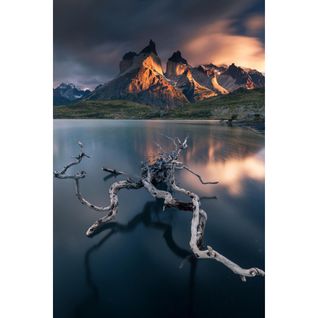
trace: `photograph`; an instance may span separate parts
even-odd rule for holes
[[[60,318],[208,318],[265,318],[265,4],[264,0],[183,0],[146,1],[142,0],[53,0],[53,101],[53,217],[53,318]]]
[[[1,54],[1,179],[1,295],[0,318],[317,318],[318,313],[315,270],[318,265],[317,242],[317,210],[316,91],[318,70],[316,37],[318,20],[315,1],[215,0],[19,0],[3,2],[0,10]]]

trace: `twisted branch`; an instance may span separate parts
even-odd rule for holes
[[[75,157],[76,160],[68,164],[60,171],[54,171],[54,177],[61,179],[73,179],[75,182],[75,192],[76,196],[81,203],[86,206],[95,211],[100,212],[108,212],[107,215],[99,219],[91,226],[90,226],[86,232],[87,237],[91,235],[104,224],[108,222],[113,219],[116,215],[118,210],[119,201],[118,200],[118,193],[122,188],[131,189],[137,189],[143,186],[140,182],[134,182],[130,179],[123,181],[119,181],[115,182],[110,186],[109,190],[109,194],[110,204],[107,206],[98,206],[90,202],[85,198],[83,196],[80,191],[80,184],[79,180],[85,178],[86,172],[84,171],[78,172],[73,175],[66,175],[66,173],[71,166],[77,165],[81,162],[84,157],[91,158],[83,152],[83,144],[80,142],[78,142],[81,150],[79,155]],[[107,169],[107,171],[110,170],[115,174],[113,169]],[[121,174],[122,172],[118,173],[116,174]]]
[[[203,244],[204,238],[204,233],[207,220],[207,214],[201,207],[200,197],[195,193],[185,189],[177,185],[175,179],[175,169],[181,170],[184,169],[197,177],[202,184],[216,184],[219,182],[205,182],[200,175],[193,171],[178,160],[181,151],[187,148],[187,136],[182,143],[179,138],[173,138],[163,135],[167,138],[172,141],[175,147],[173,151],[160,153],[157,158],[153,163],[143,162],[141,168],[141,177],[134,180],[130,176],[128,179],[114,182],[109,189],[109,200],[110,202],[108,206],[98,206],[89,202],[80,192],[80,180],[86,177],[86,171],[77,172],[73,175],[67,175],[66,173],[71,166],[78,165],[84,157],[90,158],[83,150],[83,144],[79,142],[80,150],[80,154],[76,156],[74,161],[65,166],[61,172],[54,171],[54,177],[61,179],[73,179],[75,182],[75,193],[80,202],[96,212],[106,212],[106,215],[99,219],[86,231],[86,235],[90,236],[97,232],[104,225],[114,219],[118,211],[119,202],[118,193],[121,189],[139,189],[143,187],[156,199],[164,199],[163,210],[170,207],[174,207],[180,210],[192,212],[190,247],[193,253],[197,258],[204,259],[213,259],[223,264],[233,272],[241,277],[242,281],[246,281],[246,277],[264,276],[266,272],[256,267],[244,269],[215,250],[209,244],[205,249]],[[190,198],[190,202],[183,202],[173,197],[172,193],[173,191],[181,193]],[[114,169],[104,167],[102,170],[115,175],[128,175],[124,172]],[[155,186],[158,184],[166,184],[168,191],[160,190]],[[158,143],[158,147],[162,150],[162,148]]]

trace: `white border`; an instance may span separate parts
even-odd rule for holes
[[[317,134],[317,72],[317,8],[315,1],[282,1],[266,0],[266,317],[275,318],[290,317],[318,317],[317,294],[316,287],[318,282],[316,271],[318,263],[317,252],[317,183]]]
[[[52,1],[35,0],[2,2],[0,11],[1,53],[0,79],[1,83],[1,140],[0,144],[1,154],[1,226],[0,235],[1,253],[0,270],[1,278],[0,282],[1,294],[0,317],[9,318],[25,317],[48,318],[53,316],[52,300],[53,296],[52,281],[52,188],[52,77],[53,28],[52,13]]]

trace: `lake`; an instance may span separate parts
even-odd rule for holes
[[[162,202],[154,200],[144,189],[134,190],[123,190],[119,195],[119,210],[116,220],[102,232],[91,238],[85,236],[86,229],[102,215],[81,205],[75,195],[73,180],[54,179],[54,318],[84,317],[88,318],[115,317],[162,318],[210,317],[219,318],[260,318],[265,316],[264,299],[265,280],[261,277],[250,278],[244,283],[224,265],[212,260],[197,260],[192,257],[189,245],[190,235],[191,213],[170,209],[162,212]],[[85,151],[92,158],[84,158],[81,164],[72,168],[71,172],[86,170],[87,176],[81,183],[82,194],[90,201],[98,205],[108,205],[108,188],[115,181],[124,177],[111,177],[100,169],[104,166],[125,171],[132,175],[138,175],[141,161],[152,159],[159,151],[156,142],[166,149],[172,149],[173,145],[164,135],[182,138],[189,136],[188,147],[180,159],[207,181],[219,181],[218,185],[202,185],[197,178],[186,171],[178,172],[177,178],[178,184],[197,193],[202,199],[202,206],[208,216],[205,232],[205,243],[244,268],[257,267],[264,269],[264,137],[243,128],[226,127],[212,121],[58,120],[54,120],[54,169],[60,170],[79,153],[78,139],[85,145]]]

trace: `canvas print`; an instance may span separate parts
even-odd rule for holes
[[[85,317],[170,317],[265,318],[265,259],[264,240],[265,224],[264,183],[265,133],[264,0],[191,1],[162,0],[158,1],[130,0],[54,0],[54,70],[53,95],[54,135],[54,164],[53,171],[54,193],[53,225],[54,231],[54,318]]]

